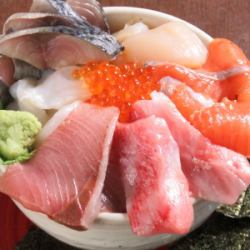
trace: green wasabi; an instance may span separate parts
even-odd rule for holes
[[[41,128],[41,124],[33,114],[26,112],[18,111],[0,110],[0,164],[10,164],[16,162],[21,162],[29,159],[32,155],[33,146],[37,135]]]

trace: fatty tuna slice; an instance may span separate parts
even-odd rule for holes
[[[113,136],[119,113],[117,109],[112,107],[106,108],[99,108],[92,105],[80,103],[68,116],[41,145],[31,160],[22,164],[15,164],[9,167],[5,174],[0,177],[0,191],[10,196],[29,209],[46,214],[53,219],[68,226],[81,229],[89,226],[99,213],[101,204],[101,194],[105,178],[108,161],[108,157]]]
[[[119,161],[125,187],[127,212],[132,229],[137,235],[150,235],[162,233],[176,233],[180,234],[187,233],[192,225],[193,217],[193,208],[191,199],[189,195],[188,183],[181,169],[180,158],[178,146],[172,136],[164,119],[153,116],[128,124],[118,124],[115,133],[114,140],[119,150]]]
[[[248,161],[244,156],[224,147],[213,144],[196,129],[183,117],[169,98],[162,93],[154,92],[152,94],[152,100],[142,101],[138,101],[133,107],[133,119],[137,119],[155,115],[164,119],[167,123],[172,134],[180,149],[181,162],[183,171],[188,180],[190,189],[195,197],[226,204],[232,204],[236,202],[239,196],[250,184],[250,167]]]

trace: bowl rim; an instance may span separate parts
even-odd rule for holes
[[[185,24],[186,25],[197,34],[201,38],[206,42],[210,42],[213,38],[208,34],[196,26],[182,19],[172,15],[162,12],[154,10],[144,8],[127,6],[107,6],[109,7],[104,7],[104,10],[107,15],[115,14],[116,16],[118,13],[127,14],[137,14],[157,16],[160,18],[164,19],[168,19],[170,21],[177,21]],[[124,222],[128,220],[128,217],[126,213],[117,213],[105,212],[101,212],[98,216],[96,220],[99,221],[110,224],[111,223],[120,223],[124,221]],[[197,202],[203,202],[202,200],[198,200]]]
[[[204,43],[208,43],[212,41],[213,38],[208,34],[196,26],[182,19],[172,15],[162,12],[150,9],[142,8],[138,7],[122,6],[108,6],[103,8],[106,15],[115,15],[120,14],[124,15],[128,14],[130,15],[132,14],[145,16],[157,16],[159,19],[166,20],[166,22],[173,21],[177,21],[182,23],[188,26],[191,30],[195,32]],[[99,224],[105,224],[114,225],[128,223],[128,218],[127,213],[117,213],[105,212],[101,212],[97,217],[94,223]],[[24,207],[18,202],[13,199],[15,203],[19,208],[21,210],[25,213],[29,211],[34,212]],[[199,200],[195,200],[194,203],[200,203],[204,202],[209,203],[209,201]]]

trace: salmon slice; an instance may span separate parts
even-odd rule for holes
[[[188,183],[181,169],[179,150],[177,144],[174,140],[169,130],[165,120],[152,116],[148,118],[143,119],[127,124],[118,124],[115,134],[114,139],[117,143],[117,148],[119,151],[119,162],[122,173],[126,196],[126,204],[129,220],[133,231],[138,235],[150,235],[162,233],[176,233],[180,234],[187,233],[192,225],[193,217],[193,208],[191,199],[189,195]]]
[[[216,103],[201,94],[194,91],[183,83],[176,81],[170,81],[164,77],[161,81],[161,89],[172,101],[176,106],[182,115],[205,136],[210,139],[213,143],[221,145],[248,156],[250,155],[250,105],[247,103],[240,103],[226,99],[219,103]]]
[[[133,120],[153,115],[165,119],[172,134],[179,147],[181,159],[182,169],[188,180],[190,189],[194,196],[194,197],[201,198],[219,203],[232,204],[236,202],[239,196],[250,184],[250,167],[248,161],[244,156],[224,147],[213,144],[186,120],[180,113],[168,97],[162,93],[154,92],[152,94],[152,100],[138,101],[133,107]]]
[[[198,92],[210,97],[216,101],[220,99],[222,94],[221,81],[214,76],[209,76],[208,74],[192,70],[183,66],[179,65],[164,63],[164,64],[155,66],[154,71],[153,71],[158,78],[158,80],[159,80],[164,77],[168,76],[176,79],[182,82],[184,82],[190,87],[197,92]]]
[[[237,45],[227,39],[223,39],[215,39],[209,44],[208,51],[208,57],[206,62],[203,67],[204,69],[212,71],[227,70],[233,67],[238,66],[246,65],[250,66],[248,59],[244,53]],[[246,72],[229,78],[222,83],[222,87],[223,91],[222,97],[226,97],[232,100],[236,99],[241,102],[250,102],[250,73]]]
[[[167,95],[176,106],[182,115],[190,122],[191,116],[194,112],[199,110],[205,107],[211,107],[214,103],[214,102],[211,98],[207,97],[200,93],[196,92],[191,88],[184,83],[170,77],[164,77],[166,78],[162,78],[160,82],[161,86],[161,91]]]
[[[9,166],[7,170],[0,178],[0,191],[8,195],[22,204],[29,209],[46,214],[53,219],[68,226],[81,229],[87,228],[99,213],[101,204],[100,205],[101,194],[104,183],[108,161],[108,157],[114,131],[119,114],[118,109],[112,107],[108,108],[99,108],[95,106],[82,103],[75,108],[67,117],[46,139],[41,145],[31,160],[22,164],[16,164]]]
[[[250,105],[247,103],[239,103],[231,101],[224,99],[222,103],[217,103],[211,107],[203,109],[197,112],[194,112],[190,120],[191,123],[205,136],[210,139],[213,143],[221,145],[236,151],[245,155],[246,156],[250,156]]]

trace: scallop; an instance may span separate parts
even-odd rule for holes
[[[144,63],[148,61],[167,62],[179,64],[189,67],[194,68],[200,67],[206,61],[207,55],[207,49],[197,35],[184,24],[177,22],[169,22],[158,27],[138,34],[133,36],[128,37],[123,43],[125,50],[125,56],[126,60]]]

